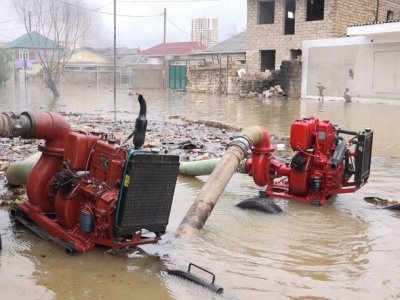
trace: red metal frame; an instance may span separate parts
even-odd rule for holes
[[[292,125],[291,130],[290,143],[292,148],[303,161],[303,170],[298,170],[294,167],[285,164],[271,156],[274,149],[271,145],[269,137],[267,132],[263,130],[264,138],[263,142],[252,147],[252,155],[246,162],[245,166],[246,172],[252,176],[255,183],[262,187],[266,187],[266,192],[268,196],[308,203],[314,203],[319,205],[323,205],[327,204],[330,197],[337,194],[354,192],[361,187],[364,183],[358,187],[345,176],[345,166],[343,161],[336,167],[331,167],[331,160],[336,148],[335,139],[337,135],[336,127],[329,121],[325,120],[321,121],[315,117],[296,120]],[[311,182],[313,178],[320,182],[317,190],[313,190]],[[346,158],[352,158],[356,154],[348,149],[346,151]],[[349,146],[353,144],[353,139],[348,141]]]
[[[142,244],[156,243],[159,239],[158,237],[143,237],[141,231],[134,232],[129,236],[122,238],[114,237],[115,210],[123,168],[128,152],[113,143],[109,143],[104,135],[72,131],[65,119],[59,115],[52,113],[40,113],[36,114],[24,113],[29,117],[33,126],[33,131],[25,138],[44,139],[46,143],[38,148],[42,153],[41,157],[33,169],[28,179],[27,188],[28,201],[18,207],[29,219],[60,240],[66,243],[71,251],[84,252],[91,250],[97,245],[105,246],[113,248],[124,248],[135,247]],[[88,170],[88,176],[76,180],[73,190],[64,195],[54,187],[57,181],[56,174],[63,170],[70,171]],[[85,232],[81,230],[79,217],[82,210],[89,211],[93,216],[94,228],[92,232]]]

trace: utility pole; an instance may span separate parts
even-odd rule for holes
[[[376,10],[375,19],[375,23],[378,23],[379,19],[379,0],[377,0],[376,3]]]
[[[116,0],[114,0],[114,54],[113,60],[114,64],[114,72],[113,76],[114,82],[114,104],[114,122],[116,122]]]
[[[30,10],[28,15],[29,23],[29,32],[31,32],[31,12]]]
[[[166,55],[165,51],[166,45],[166,8],[164,8],[163,19],[164,17],[164,25],[163,42],[163,63],[162,80],[162,85],[163,89],[166,88]]]

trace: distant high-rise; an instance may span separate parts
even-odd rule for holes
[[[204,17],[198,18],[192,19],[191,40],[199,42],[209,47],[214,45],[218,43],[218,20],[215,18],[211,19]]]

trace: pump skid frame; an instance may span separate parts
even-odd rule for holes
[[[142,95],[138,98],[141,110],[130,138],[133,136],[133,146],[121,145],[112,135],[72,130],[64,118],[56,113],[44,113],[0,114],[0,135],[7,137],[20,136],[31,139],[44,139],[44,145],[39,147],[42,154],[29,176],[27,182],[27,191],[28,201],[15,207],[13,211],[17,221],[25,225],[33,224],[48,234],[64,244],[67,252],[86,252],[92,250],[98,245],[118,249],[131,248],[142,244],[157,243],[167,227],[179,165],[179,157],[171,155],[160,155],[140,150],[144,142],[147,124],[146,113],[146,103]]]
[[[332,196],[345,193],[353,193],[367,183],[369,176],[372,150],[373,132],[370,128],[358,132],[340,129],[327,120],[320,120],[314,116],[297,120],[291,125],[290,142],[291,147],[295,154],[289,163],[282,162],[272,156],[274,149],[271,145],[266,146],[255,145],[251,148],[252,153],[245,163],[245,171],[252,176],[256,184],[262,187],[266,186],[265,192],[269,196],[319,205],[326,205]],[[341,135],[350,135],[351,139],[345,140]]]

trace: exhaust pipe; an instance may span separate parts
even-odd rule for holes
[[[140,105],[140,111],[138,116],[135,122],[135,126],[133,134],[133,142],[135,149],[140,149],[143,145],[145,141],[145,137],[147,128],[147,117],[146,119],[147,107],[146,102],[143,96],[139,94],[138,101]]]
[[[343,160],[347,151],[347,146],[346,142],[342,139],[341,138],[338,142],[338,143],[331,159],[331,167],[332,169],[336,169],[336,168]]]
[[[185,237],[196,233],[201,230],[229,181],[248,152],[253,146],[257,148],[259,152],[263,151],[266,155],[273,151],[268,133],[264,128],[256,126],[244,129],[241,136],[237,137],[229,144],[226,152],[220,160],[189,210],[182,221],[176,232],[176,237]]]

